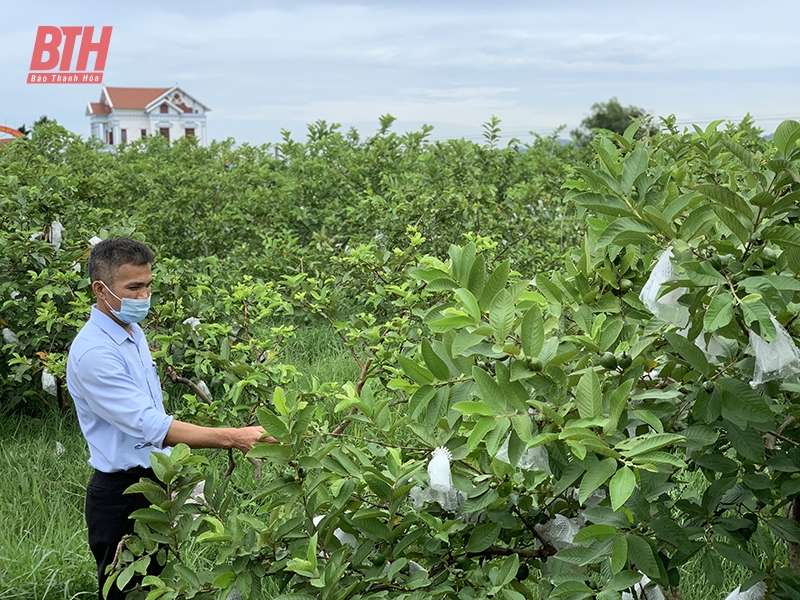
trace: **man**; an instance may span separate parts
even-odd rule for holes
[[[226,428],[202,427],[176,420],[164,410],[159,378],[141,327],[137,323],[145,317],[149,309],[152,278],[151,265],[154,255],[151,249],[134,239],[121,237],[106,240],[93,247],[89,259],[89,275],[97,303],[92,306],[90,319],[77,335],[70,348],[67,366],[67,382],[90,453],[89,463],[96,469],[87,487],[85,511],[90,548],[97,562],[101,600],[106,568],[113,560],[118,543],[124,535],[133,532],[132,511],[150,505],[142,494],[124,495],[124,490],[142,477],[156,478],[150,466],[150,452],[169,452],[171,446],[184,443],[193,448],[236,448],[247,453],[265,431],[260,427]],[[124,598],[128,590],[123,592],[113,585],[107,598]]]

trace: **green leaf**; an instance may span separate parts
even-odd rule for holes
[[[478,387],[481,397],[488,406],[493,410],[495,414],[502,415],[508,413],[507,401],[500,387],[491,375],[479,367],[474,366],[472,370],[473,377]]]
[[[780,516],[774,516],[765,520],[766,525],[775,535],[782,539],[796,544],[800,544],[800,524],[796,521]]]
[[[451,347],[452,358],[455,359],[462,355],[468,349],[486,340],[485,336],[465,331],[459,331],[456,335]]]
[[[420,416],[425,414],[429,403],[436,393],[436,389],[430,385],[426,385],[419,388],[413,394],[409,400],[409,413],[412,419],[419,420]]]
[[[285,443],[289,442],[289,432],[285,423],[276,415],[266,408],[260,407],[255,411],[259,422],[268,434],[272,436],[280,442]]]
[[[495,428],[497,422],[493,417],[485,416],[480,419],[474,426],[472,431],[468,439],[468,447],[470,451],[475,450],[483,440],[486,435]]]
[[[633,471],[628,466],[624,466],[614,474],[609,483],[609,489],[612,509],[617,510],[624,505],[633,492],[636,482],[636,477]]]
[[[576,400],[579,416],[583,419],[591,419],[601,415],[602,411],[602,394],[601,385],[596,373],[592,370],[588,370],[581,378],[578,383],[576,391]]]
[[[730,229],[734,236],[739,240],[741,244],[746,244],[749,240],[750,236],[750,232],[747,227],[741,223],[737,216],[732,213],[729,209],[717,204],[713,204],[712,207],[715,213],[723,224]]]
[[[497,266],[487,281],[479,298],[479,305],[482,310],[488,310],[496,294],[501,290],[505,288],[510,270],[510,260],[507,259]]]
[[[500,587],[504,586],[511,582],[515,577],[519,569],[519,557],[515,554],[513,554],[504,559],[499,568],[495,582],[495,586]]]
[[[726,326],[734,319],[733,304],[734,301],[732,295],[726,292],[720,292],[712,298],[704,316],[703,323],[705,330],[709,332],[713,332]]]
[[[533,305],[526,313],[523,319],[521,327],[521,338],[523,350],[526,356],[536,358],[541,351],[544,341],[544,326],[541,311],[537,305]]]
[[[657,450],[672,445],[676,445],[686,439],[681,435],[670,433],[662,433],[643,436],[626,440],[616,445],[614,448],[620,450],[622,454],[628,457],[632,457]]]
[[[439,357],[427,339],[423,337],[422,344],[422,354],[426,365],[430,372],[438,379],[442,381],[447,381],[450,376],[449,368],[442,358]]]
[[[716,388],[722,395],[722,413],[725,418],[742,428],[751,424],[762,432],[774,428],[774,417],[770,406],[765,398],[742,381],[731,378],[720,378],[716,383]]]
[[[770,241],[775,243],[782,248],[800,248],[800,229],[793,226],[783,225],[778,225],[766,229],[761,233],[764,240]]]
[[[496,339],[499,343],[503,344],[514,326],[515,314],[515,308],[514,301],[510,293],[504,289],[497,293],[492,302],[489,312],[489,319],[490,325]]]
[[[495,413],[490,406],[483,402],[469,401],[463,401],[461,402],[457,402],[453,404],[452,409],[457,411],[466,416],[476,416],[476,415],[493,417]]]
[[[460,288],[454,291],[454,292],[460,301],[465,310],[473,320],[476,325],[481,321],[481,310],[477,300],[471,291],[465,288]]]
[[[743,198],[728,188],[713,184],[703,184],[697,186],[695,189],[705,196],[723,205],[732,210],[735,214],[739,214],[749,219],[752,219],[753,212],[751,208]]]
[[[480,296],[482,293],[486,275],[485,260],[482,254],[478,254],[470,270],[468,278],[467,289],[476,296]]]
[[[597,242],[598,247],[602,248],[612,244],[620,246],[625,246],[631,244],[647,244],[651,243],[650,235],[655,232],[648,223],[637,218],[629,217],[614,220],[603,232],[600,236]]]
[[[624,535],[614,539],[612,543],[611,558],[611,562],[612,572],[619,573],[627,563],[627,553],[628,555],[627,539]]]
[[[497,523],[487,523],[478,526],[474,529],[467,543],[466,548],[466,552],[482,552],[489,548],[495,541],[501,530],[501,525]]]
[[[616,472],[616,460],[612,458],[606,458],[589,468],[583,477],[581,481],[579,493],[579,503],[584,504],[589,495],[606,482]]]
[[[636,567],[640,571],[647,575],[652,579],[659,581],[664,581],[666,574],[663,565],[660,560],[654,552],[652,546],[643,538],[636,535],[627,535],[628,551],[628,556],[630,563]]]
[[[779,124],[773,136],[773,142],[775,146],[784,156],[788,156],[796,146],[797,140],[800,139],[800,123],[792,120],[786,120]]]
[[[707,286],[724,285],[728,282],[708,261],[702,262],[689,262],[681,263],[681,267],[684,267],[686,277],[693,283],[698,286],[709,287]]]
[[[632,570],[626,570],[620,572],[611,579],[603,588],[616,591],[620,591],[628,589],[632,587],[640,581],[642,577],[642,573]],[[642,594],[642,596],[646,598],[650,596]]]
[[[626,194],[630,192],[637,177],[646,171],[648,164],[648,155],[646,149],[639,147],[625,157],[623,165],[622,179],[621,180],[622,191]]]
[[[398,360],[405,374],[416,383],[422,386],[431,384],[434,380],[433,374],[427,369],[418,364],[414,361],[402,355],[398,355]]]
[[[697,370],[705,376],[709,376],[711,372],[711,367],[705,355],[701,349],[681,335],[674,332],[670,332],[663,335],[670,344],[691,368]]]
[[[761,571],[758,561],[749,553],[739,548],[735,547],[723,542],[713,542],[713,546],[714,550],[729,561],[737,565],[745,567],[755,572]]]

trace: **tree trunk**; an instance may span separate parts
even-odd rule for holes
[[[788,565],[794,572],[800,572],[800,544],[789,542],[787,542]],[[787,517],[795,521],[800,522],[800,497],[796,497],[787,508]]]

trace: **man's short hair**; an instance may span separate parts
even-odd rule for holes
[[[119,268],[126,264],[132,264],[138,266],[152,263],[154,259],[154,253],[148,246],[134,239],[127,237],[118,237],[104,240],[92,248],[88,262],[90,281],[102,280],[106,285],[113,285]]]

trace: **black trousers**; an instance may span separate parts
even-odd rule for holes
[[[103,587],[107,578],[106,567],[112,564],[118,544],[124,535],[133,533],[134,521],[129,515],[137,509],[150,507],[150,503],[143,494],[123,494],[125,489],[143,477],[152,479],[163,486],[157,479],[151,468],[137,467],[125,471],[110,473],[95,471],[88,484],[86,493],[85,514],[88,531],[89,545],[97,563],[99,587],[98,599],[103,600]],[[123,592],[114,583],[105,598],[109,600],[124,600],[125,596],[141,581],[142,577],[134,577]],[[162,569],[153,559],[148,570],[149,574],[157,575]]]

